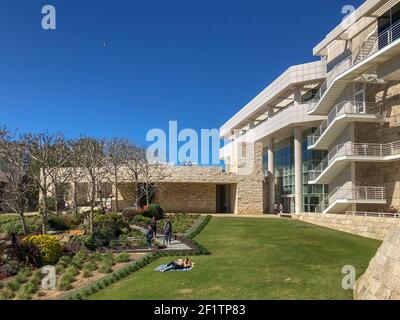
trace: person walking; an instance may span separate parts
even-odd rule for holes
[[[157,221],[156,217],[153,217],[150,223],[152,230],[153,228],[154,237],[157,237]]]
[[[148,250],[151,250],[152,248],[152,244],[154,236],[154,232],[152,227],[149,223],[148,228],[146,235],[146,238],[148,246]]]
[[[274,214],[278,214],[279,212],[279,208],[277,202],[276,204],[275,202],[273,206]]]
[[[279,210],[280,214],[283,214],[284,210],[284,208],[282,204],[279,205]]]
[[[172,224],[169,218],[165,221],[163,228],[164,234],[164,244],[171,245],[172,233]]]

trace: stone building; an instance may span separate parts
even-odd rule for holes
[[[350,16],[330,32],[313,50],[314,55],[320,57],[320,61],[291,67],[227,122],[221,129],[221,137],[233,141],[222,149],[221,158],[227,163],[227,172],[236,172],[238,163],[235,147],[242,140],[250,140],[261,144],[263,149],[263,163],[269,187],[264,193],[262,202],[266,200],[270,213],[274,203],[283,203],[287,212],[301,214],[305,212],[334,213],[386,212],[390,206],[400,208],[400,5],[398,0],[367,0]]]

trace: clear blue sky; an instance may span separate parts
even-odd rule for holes
[[[344,5],[360,6],[362,0],[312,0],[296,1],[238,0],[96,0],[1,0],[0,21],[1,48],[0,75],[0,123],[24,131],[61,131],[72,137],[91,135],[104,137],[119,136],[128,137],[143,145],[147,131],[153,128],[167,129],[169,120],[177,120],[180,128],[218,128],[289,66],[319,59],[312,56],[312,49],[343,17],[341,10]],[[46,31],[41,28],[41,7],[48,3],[57,8],[57,31]],[[102,47],[104,40],[109,44],[106,48]]]

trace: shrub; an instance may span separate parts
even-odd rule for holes
[[[42,297],[46,296],[46,292],[42,291],[40,291],[37,293],[38,297]]]
[[[12,246],[8,251],[7,254],[9,258],[5,265],[5,273],[10,276],[17,274],[22,267],[27,266],[31,266],[35,268],[41,267],[43,263],[42,254],[39,247],[35,243],[24,241],[20,241],[16,246]]]
[[[110,264],[111,266],[115,265],[115,263],[114,258],[112,253],[109,253],[102,255],[102,262],[106,264]]]
[[[158,220],[160,220],[164,218],[164,211],[160,205],[156,204],[150,204],[149,206],[145,208],[143,215],[146,217],[151,218],[155,217]]]
[[[72,266],[70,267],[65,271],[65,275],[69,275],[71,279],[74,279],[79,273],[78,269],[76,267]]]
[[[83,272],[83,277],[86,278],[91,278],[93,275],[91,271],[87,269],[86,268]]]
[[[37,284],[31,281],[24,285],[19,289],[18,296],[23,295],[30,295],[34,294],[38,291],[38,287]]]
[[[142,214],[141,213],[137,208],[132,207],[128,207],[123,210],[122,216],[123,220],[127,223],[131,223],[132,219],[137,216]]]
[[[33,236],[27,237],[23,239],[23,243],[28,243],[36,245],[39,249],[41,254],[42,260],[44,264],[56,264],[59,259],[61,255],[61,245],[59,241],[53,236],[47,235],[35,235]]]
[[[66,226],[71,227],[76,227],[81,225],[84,221],[84,216],[81,214],[76,212],[72,214],[68,214],[65,218],[65,222]]]
[[[6,233],[7,236],[10,237],[12,233],[16,233],[16,234],[21,236],[25,234],[23,234],[22,224],[20,220],[16,220],[1,225],[1,233]],[[36,217],[32,217],[34,218],[28,218],[25,220],[26,224],[27,230],[30,233],[39,233],[41,230],[41,223],[40,218]]]
[[[20,283],[19,283],[15,280],[11,280],[13,281],[9,281],[6,285],[6,289],[8,289],[14,292],[16,292],[20,287]]]
[[[37,270],[34,274],[31,280],[31,282],[33,282],[37,284],[38,285],[40,285],[42,280],[44,276],[44,274],[42,274],[41,270]]]
[[[92,272],[96,271],[98,269],[97,265],[93,262],[87,262],[83,267],[84,271],[87,271],[85,270]]]
[[[98,271],[103,274],[108,274],[112,272],[113,270],[112,271],[112,266],[110,264],[106,263],[102,263],[100,266]]]
[[[15,279],[19,284],[22,284],[27,282],[28,281],[28,277],[31,275],[31,271],[30,269],[25,267],[20,270]]]
[[[15,296],[15,291],[8,288],[4,288],[0,294],[0,301],[1,299],[6,300],[10,300],[14,298]]]
[[[112,240],[116,240],[120,235],[129,231],[129,224],[125,222],[121,216],[117,214],[113,213],[111,214],[101,215],[97,215],[94,220],[94,230],[92,238],[93,245],[97,245],[108,246]]]
[[[124,252],[125,253],[121,253],[117,255],[116,260],[117,263],[126,263],[130,261],[130,256],[129,254]]]
[[[51,230],[58,231],[64,231],[69,229],[64,218],[61,216],[53,216],[49,219],[48,220],[48,225]]]
[[[67,291],[72,289],[73,288],[71,284],[73,280],[69,274],[64,274],[60,279],[58,286],[58,290],[63,291]]]

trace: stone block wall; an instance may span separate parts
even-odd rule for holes
[[[351,216],[336,214],[320,214],[314,213],[306,214],[307,213],[295,217],[299,220],[328,228],[350,233],[378,240],[383,240],[385,237],[393,228],[400,227],[400,219],[390,218],[367,217],[363,216]]]
[[[200,184],[178,183],[159,184],[159,190],[156,196],[155,202],[161,205],[166,212],[173,213],[216,213],[216,184]]]
[[[354,298],[357,300],[400,300],[400,229],[393,229],[388,234],[376,255],[371,261],[366,273],[357,281],[354,293]]]

